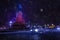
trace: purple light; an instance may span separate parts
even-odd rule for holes
[[[9,26],[11,26],[13,22],[11,20],[9,23]]]
[[[14,22],[10,21],[9,24],[10,22],[10,24]]]

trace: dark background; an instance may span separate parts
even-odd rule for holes
[[[6,23],[8,21],[14,18],[12,17],[15,17],[17,9],[18,11],[17,5],[20,4],[22,5],[22,9],[25,19],[25,20],[29,21],[29,20],[34,23],[45,24],[45,23],[48,24],[46,23],[52,24],[50,23],[59,24],[60,22],[60,0],[0,0],[0,25],[2,25]],[[40,10],[43,9],[42,11]]]

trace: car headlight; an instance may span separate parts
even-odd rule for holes
[[[34,31],[32,29],[29,31]]]
[[[57,27],[57,30],[60,30],[60,27]]]
[[[35,29],[35,32],[38,32],[38,29]]]

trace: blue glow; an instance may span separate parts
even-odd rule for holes
[[[32,29],[29,31],[34,31]]]
[[[35,32],[38,32],[38,29],[35,29]]]
[[[60,30],[60,27],[57,27],[57,30]]]
[[[22,11],[20,10],[22,10],[22,5],[20,4],[18,4],[18,10]]]
[[[10,22],[10,24],[14,22],[10,21],[9,24]]]

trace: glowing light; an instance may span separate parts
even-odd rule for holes
[[[49,28],[54,28],[56,26],[53,24],[52,23],[50,27],[49,25]]]
[[[43,9],[40,9],[41,12],[43,12]]]
[[[10,24],[14,22],[10,21],[9,24],[10,22]]]
[[[29,31],[34,31],[32,29]]]
[[[13,22],[11,20],[9,23],[10,27],[11,26]]]
[[[58,27],[57,30],[60,30],[60,27]]]
[[[52,25],[54,25],[53,23]]]
[[[38,29],[35,29],[35,32],[38,32]]]
[[[19,11],[16,16],[16,22],[18,22],[19,24],[19,22],[23,24],[25,24],[25,22],[22,11]]]

